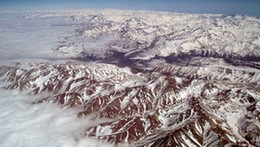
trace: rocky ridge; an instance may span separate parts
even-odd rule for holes
[[[260,142],[259,137],[259,113],[259,89],[260,73],[252,71],[248,72],[236,70],[227,73],[230,69],[226,67],[198,69],[191,67],[179,67],[175,65],[167,64],[162,64],[152,70],[138,71],[128,68],[118,67],[114,65],[98,63],[86,64],[85,65],[76,63],[69,62],[64,64],[54,64],[44,63],[23,65],[19,64],[12,66],[2,66],[0,75],[9,83],[4,88],[11,89],[17,89],[24,91],[32,95],[39,95],[45,93],[46,96],[39,99],[34,100],[34,104],[45,102],[56,103],[62,107],[77,107],[81,109],[77,116],[82,119],[87,116],[91,116],[94,121],[101,119],[106,119],[107,121],[87,129],[85,135],[105,140],[113,144],[126,143],[135,146],[220,146],[228,145],[233,146],[249,146],[247,145],[259,146]],[[218,71],[217,76],[214,75],[214,70]]]
[[[156,58],[171,59],[176,59],[200,57],[215,58],[221,58],[234,65],[241,65],[259,68],[260,55],[259,28],[260,22],[258,18],[238,15],[205,15],[189,14],[167,13],[157,13],[147,12],[133,13],[135,12],[124,13],[112,12],[108,13],[102,12],[80,14],[78,15],[84,17],[84,19],[75,20],[81,22],[73,34],[65,37],[61,44],[55,50],[66,54],[71,57],[83,60],[97,60],[112,59],[119,62],[123,60],[138,62],[143,61],[152,60]],[[172,60],[167,60],[168,63],[172,63]]]
[[[6,66],[0,65],[0,80],[6,83],[3,88],[7,90],[18,90],[30,95],[36,95],[31,104],[46,103],[54,103],[61,107],[70,108],[74,107],[78,109],[77,118],[82,119],[91,118],[97,124],[84,129],[86,136],[97,138],[116,145],[121,143],[133,146],[260,146],[259,134],[260,130],[259,118],[260,114],[260,74],[259,69],[260,65],[259,30],[260,22],[259,18],[239,15],[224,15],[188,14],[153,12],[137,11],[102,10],[89,11],[45,12],[24,14],[24,19],[39,19],[48,20],[53,17],[58,19],[50,19],[47,26],[52,25],[56,26],[64,25],[76,28],[61,39],[54,51],[68,56],[64,59],[75,59],[80,61],[56,63],[51,62],[19,63]]]

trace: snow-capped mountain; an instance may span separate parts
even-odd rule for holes
[[[113,52],[118,52],[124,55],[124,57],[133,60],[151,60],[158,56],[163,58],[171,56],[177,57],[182,56],[189,56],[210,57],[230,59],[246,61],[259,61],[260,54],[259,39],[260,34],[259,30],[260,20],[252,17],[236,15],[235,16],[227,15],[199,15],[167,13],[154,13],[148,12],[127,14],[114,12],[112,11],[111,13],[99,12],[99,14],[84,15],[85,23],[77,26],[79,27],[75,30],[76,34],[67,36],[63,44],[55,49],[70,54],[70,56],[78,58],[87,58],[94,55],[97,59],[102,58],[109,56],[107,55],[113,56]],[[88,38],[95,38],[94,44],[96,41],[103,42],[103,45],[93,46],[93,40]],[[77,47],[78,53],[71,51],[71,48],[76,49]]]
[[[99,139],[114,145],[149,146],[260,146],[260,29],[260,18],[237,15],[207,15],[136,11],[102,10],[89,11],[71,11],[24,13],[22,19],[28,20],[36,20],[40,22],[48,20],[45,25],[57,28],[66,26],[71,28],[66,36],[59,36],[60,40],[53,48],[53,56],[48,60],[31,62],[21,61],[15,64],[0,65],[0,80],[5,83],[3,88],[12,91],[18,90],[25,93],[22,94],[34,97],[32,105],[39,105],[43,103],[52,103],[63,109],[72,109],[76,111],[75,115],[79,120],[90,119],[94,125],[84,124],[80,130],[84,132],[83,136]],[[55,60],[54,57],[64,55],[64,58]]]
[[[130,143],[135,146],[145,146],[149,145],[158,146],[218,146],[231,145],[246,146],[250,145],[259,146],[260,142],[259,137],[259,117],[260,71],[244,71],[240,69],[234,69],[227,67],[195,67],[177,66],[169,64],[162,64],[152,70],[138,71],[126,67],[122,68],[113,65],[100,63],[84,64],[71,63],[57,64],[42,63],[40,64],[35,64],[8,66],[1,68],[1,74],[9,84],[4,88],[11,89],[19,89],[27,92],[32,95],[42,94],[47,92],[44,97],[35,100],[35,104],[45,102],[56,103],[64,107],[76,107],[81,109],[78,113],[78,117],[83,118],[90,115],[94,121],[101,119],[106,119],[107,121],[87,129],[85,135],[105,140],[111,143]]]

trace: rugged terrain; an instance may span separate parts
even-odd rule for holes
[[[55,103],[63,108],[76,108],[80,111],[76,114],[81,120],[89,116],[96,125],[84,128],[86,136],[100,139],[113,144],[123,143],[133,146],[260,146],[260,31],[260,18],[237,15],[207,15],[130,11],[119,11],[106,10],[102,11],[95,11],[34,13],[24,14],[24,19],[41,19],[51,17],[63,18],[62,24],[75,26],[74,31],[62,37],[58,45],[53,48],[55,54],[63,54],[74,61],[59,63],[48,62],[20,63],[0,66],[0,74],[2,81],[6,82],[4,89],[25,91],[29,95],[37,95],[32,105],[43,103]]]
[[[200,58],[220,58],[233,65],[239,65],[259,68],[260,46],[260,35],[259,28],[260,22],[258,18],[238,15],[203,15],[185,14],[171,13],[141,12],[137,13],[131,12],[125,13],[118,11],[108,13],[105,11],[98,14],[81,15],[77,16],[70,16],[73,21],[84,21],[87,23],[79,24],[75,32],[70,35],[65,37],[61,44],[54,50],[66,53],[71,57],[86,60],[101,60],[112,63],[119,62],[118,64],[139,66],[144,64],[148,61],[156,59],[164,60],[169,63],[185,63],[190,62],[194,64],[193,60]]]
[[[78,107],[82,110],[78,113],[78,117],[83,118],[90,115],[95,120],[107,118],[107,122],[102,123],[86,130],[86,135],[100,138],[112,143],[130,143],[136,145],[175,146],[223,146],[227,144],[232,145],[252,145],[259,146],[259,119],[260,113],[259,108],[259,87],[260,73],[251,71],[247,72],[236,69],[231,70],[223,67],[205,68],[184,67],[168,64],[162,64],[154,69],[140,72],[132,70],[128,68],[120,68],[113,65],[97,63],[83,65],[74,63],[54,64],[43,64],[16,65],[11,67],[1,67],[1,74],[10,83],[4,88],[13,89],[27,90],[29,94],[35,95],[48,92],[46,96],[36,100],[35,103],[40,103],[45,102],[56,103],[64,107]]]

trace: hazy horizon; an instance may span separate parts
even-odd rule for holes
[[[74,9],[116,9],[139,10],[166,11],[172,12],[189,13],[202,13],[225,14],[238,14],[254,16],[260,16],[260,0],[252,0],[248,1],[244,0],[217,0],[219,1],[211,0],[196,0],[196,2],[189,0],[165,0],[161,1],[151,0],[141,0],[143,1],[137,0],[109,0],[111,1],[101,0],[92,1],[86,0],[54,0],[56,1],[48,0],[43,1],[37,0],[15,0],[11,1],[5,0],[0,0],[0,11],[24,11],[51,10]]]

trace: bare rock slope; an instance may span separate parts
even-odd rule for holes
[[[199,146],[217,146],[232,145],[246,146],[251,145],[260,146],[259,134],[260,130],[259,125],[260,114],[259,107],[259,76],[260,72],[243,72],[243,76],[239,75],[239,80],[234,79],[240,71],[233,70],[234,75],[228,77],[209,75],[212,71],[202,73],[197,69],[185,67],[178,67],[174,65],[166,64],[162,64],[153,69],[140,72],[129,68],[121,68],[108,64],[91,64],[83,65],[75,63],[53,64],[42,63],[40,64],[19,65],[1,67],[1,76],[10,83],[4,88],[25,90],[32,95],[43,93],[48,93],[44,98],[35,100],[35,103],[47,102],[56,103],[64,107],[77,107],[82,110],[77,114],[82,120],[86,116],[91,116],[93,120],[106,119],[107,121],[90,128],[86,129],[86,135],[102,139],[112,143],[130,143],[136,146],[188,146],[192,145]],[[220,73],[225,72],[229,68],[223,68]],[[191,73],[187,71],[195,70]]]

